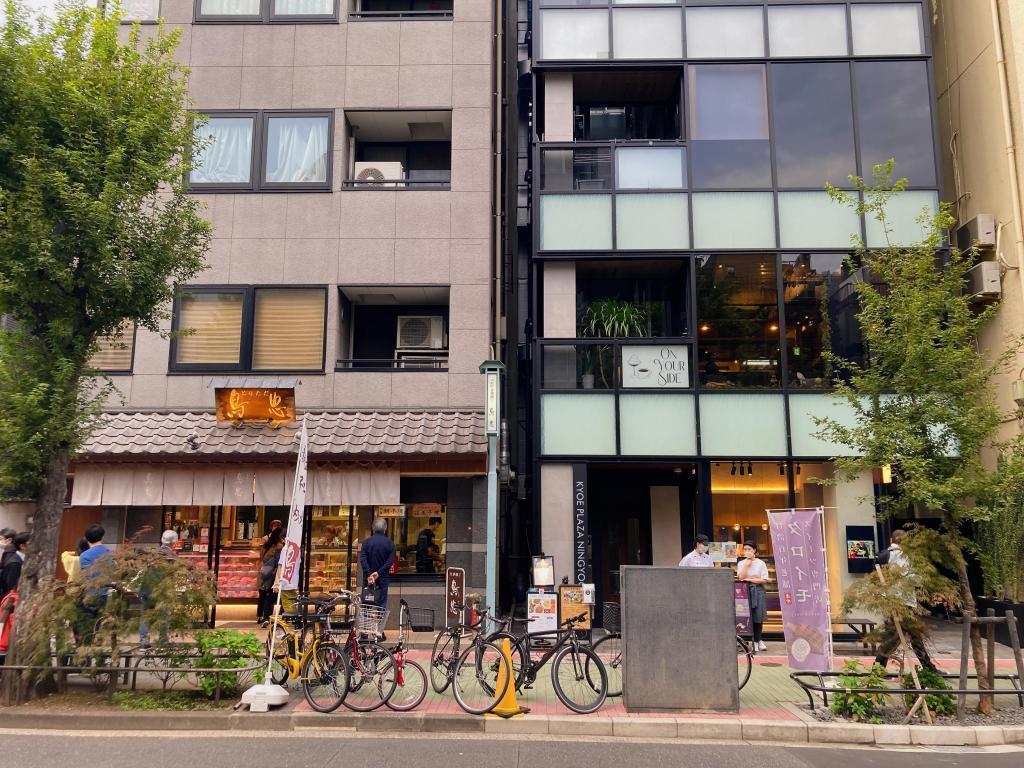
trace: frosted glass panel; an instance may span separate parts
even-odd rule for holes
[[[701,453],[705,456],[735,456],[748,457],[785,455],[787,448],[783,395],[745,394],[713,395],[700,395]]]
[[[200,0],[200,16],[259,16],[261,12],[261,0]]]
[[[845,7],[838,5],[822,6],[781,6],[768,8],[768,24],[771,55],[789,57],[847,55],[848,51]]]
[[[681,189],[686,188],[684,150],[681,146],[670,148],[619,148],[615,154],[616,159],[617,189]]]
[[[591,10],[553,9],[541,11],[541,33],[542,45],[541,58],[546,59],[609,59],[608,10]]]
[[[274,15],[313,16],[329,16],[334,14],[334,0],[274,0]]]
[[[693,195],[694,248],[728,248],[775,247],[775,230],[772,194],[765,192],[727,192],[723,193],[697,193]]]
[[[725,58],[764,57],[764,38],[762,9],[737,7],[703,8],[687,8],[686,19],[687,58]]]
[[[540,244],[542,250],[578,250],[589,249],[606,250],[612,248],[611,195],[542,195],[541,200],[541,223]]]
[[[860,236],[859,216],[849,207],[832,201],[826,192],[791,192],[779,194],[779,211],[780,245],[784,248],[845,248],[851,246],[851,235]]]
[[[919,3],[903,3],[899,4],[859,4],[851,6],[851,13],[854,55],[918,55],[923,53],[923,38],[921,8]]]
[[[547,455],[613,455],[615,451],[615,411],[613,395],[560,394],[556,395],[541,395],[541,436],[542,454]]]
[[[886,227],[889,231],[888,243],[895,246],[905,246],[922,240],[925,231],[917,219],[926,207],[933,213],[938,210],[938,196],[936,192],[926,191],[905,191],[891,197],[885,209]],[[881,223],[870,214],[866,218],[867,247],[883,247],[887,245],[887,239]]]
[[[682,28],[680,14],[682,9],[674,8],[638,8],[636,9],[614,9],[613,14],[613,46],[615,59],[682,59]]]
[[[695,404],[693,395],[665,394],[637,394],[621,396],[619,404],[620,420],[620,454],[625,455],[658,455],[693,456],[697,454],[695,419]]]
[[[686,194],[654,194],[617,195],[616,204],[617,248],[622,249],[685,249],[689,247],[689,223]]]
[[[815,457],[830,458],[843,455],[853,455],[853,451],[848,447],[817,437],[820,428],[813,419],[827,417],[835,420],[845,426],[856,426],[856,415],[852,407],[844,400],[825,394],[809,394],[807,395],[791,395],[789,403],[793,455],[799,457]]]

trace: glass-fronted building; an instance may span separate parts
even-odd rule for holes
[[[619,568],[627,564],[675,565],[699,532],[722,544],[755,540],[771,570],[772,555],[765,508],[824,506],[833,599],[850,580],[846,543],[874,530],[873,476],[831,487],[813,482],[832,475],[831,459],[844,449],[819,438],[816,417],[845,414],[828,390],[842,368],[828,363],[827,350],[856,361],[865,354],[856,321],[855,283],[866,275],[847,261],[853,236],[873,246],[919,240],[921,210],[937,208],[940,194],[928,11],[924,2],[765,0],[663,0],[659,2],[542,0],[519,6],[519,157],[509,167],[518,180],[517,254],[510,256],[509,304],[518,306],[518,428],[512,457],[527,476],[518,505],[526,533],[518,548],[554,555],[557,575],[597,583],[598,602],[617,600]],[[825,184],[853,191],[849,175],[872,176],[872,166],[891,158],[910,186],[888,206],[889,230],[829,198]]]

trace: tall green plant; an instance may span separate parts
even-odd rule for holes
[[[1024,483],[1013,482],[1004,494],[999,494],[991,505],[989,517],[976,525],[979,558],[982,564],[986,592],[1000,598],[1020,602],[1024,601]]]
[[[650,315],[647,306],[615,298],[606,298],[590,302],[582,311],[579,322],[579,329],[582,336],[590,338],[612,338],[641,337],[650,335]],[[584,368],[598,373],[605,389],[609,386],[608,375],[612,369],[611,348],[604,346],[595,346],[584,349]]]
[[[994,449],[1019,454],[1024,442],[999,446],[993,438],[1002,418],[992,388],[993,377],[1006,369],[1022,343],[1015,338],[1001,350],[983,349],[979,335],[997,310],[993,307],[978,311],[963,290],[976,253],[946,247],[946,232],[954,221],[946,205],[937,212],[924,211],[918,219],[923,237],[908,246],[893,243],[893,227],[886,215],[888,204],[906,188],[906,179],[891,183],[894,160],[876,167],[872,186],[853,176],[859,195],[828,188],[832,198],[879,222],[886,244],[877,248],[857,247],[856,264],[869,270],[871,279],[856,283],[859,321],[869,358],[863,367],[831,355],[832,361],[852,371],[849,381],[836,384],[835,394],[854,415],[849,421],[828,417],[818,418],[819,436],[847,447],[836,461],[837,481],[848,480],[883,464],[892,466],[895,493],[883,494],[879,501],[883,516],[927,509],[943,518],[943,533],[965,610],[975,611],[963,549],[971,545],[964,535],[965,525],[990,517],[991,489],[999,486],[1001,469],[990,469],[982,459],[983,451]],[[972,650],[980,681],[984,679],[989,664],[976,626],[972,636]],[[991,713],[991,697],[981,696],[980,710]]]

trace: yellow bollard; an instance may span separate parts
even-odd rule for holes
[[[529,712],[529,708],[519,706],[517,702],[514,674],[509,680],[503,696],[495,708],[486,715],[501,717],[506,719],[521,716]],[[497,683],[499,688],[505,684],[506,668],[511,673],[512,667],[511,662],[509,641],[507,637],[500,640],[500,648],[506,663],[499,672]]]

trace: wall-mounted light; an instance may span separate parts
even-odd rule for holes
[[[737,470],[735,461],[733,461],[732,464],[730,474],[734,476],[736,475]]]
[[[748,460],[747,465],[747,474],[752,476],[754,472],[753,465],[751,464],[753,463]]]
[[[892,483],[892,468],[891,464],[885,464],[881,466],[881,479],[882,483],[887,485]]]
[[[785,465],[783,462],[779,462],[778,469],[779,467],[779,475],[781,476],[785,476]]]

